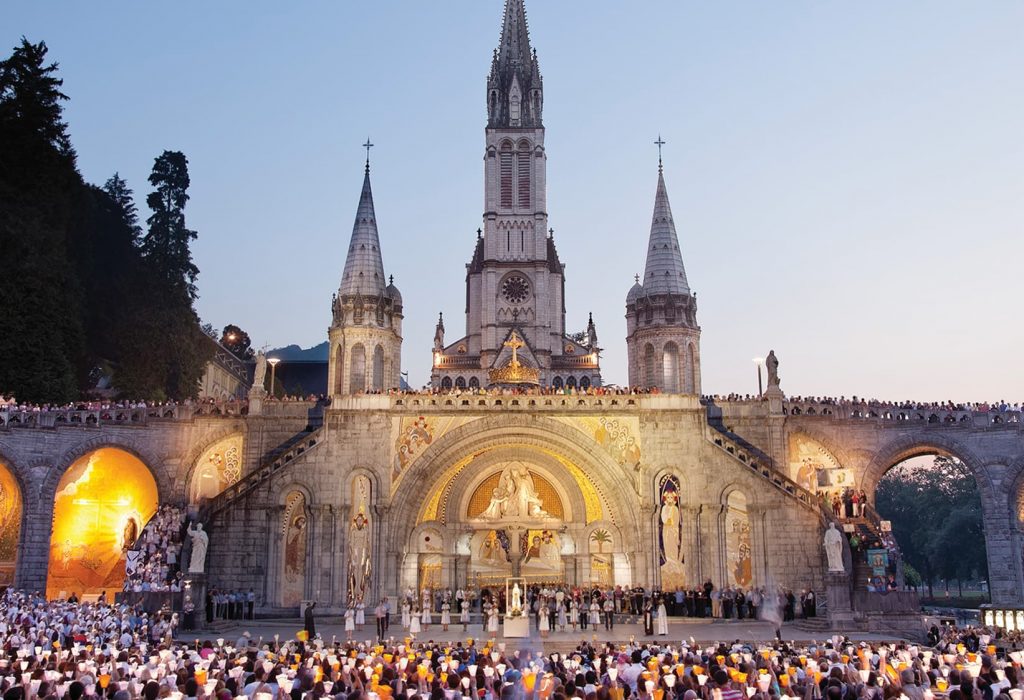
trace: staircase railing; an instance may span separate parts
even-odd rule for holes
[[[324,428],[320,427],[310,432],[304,431],[295,436],[285,444],[292,443],[285,449],[279,450],[267,459],[257,468],[210,500],[204,509],[207,518],[211,518],[237,500],[242,498],[264,483],[280,470],[302,455],[320,445],[324,436]]]

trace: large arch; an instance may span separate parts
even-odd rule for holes
[[[159,493],[157,482],[150,468],[135,455],[118,447],[101,447],[90,451],[75,460],[63,474],[57,485],[53,500],[53,520],[47,572],[47,598],[53,598],[74,592],[82,594],[118,590],[124,581],[126,554],[158,507]]]
[[[621,546],[637,563],[646,560],[641,553],[644,530],[638,497],[633,486],[633,477],[599,448],[588,435],[566,422],[533,416],[495,415],[470,422],[452,430],[437,440],[410,466],[392,497],[388,519],[390,552],[401,570],[405,559],[401,552],[409,542],[419,522],[434,519],[425,510],[440,488],[450,488],[451,503],[464,505],[473,488],[485,478],[485,472],[512,454],[530,454],[539,468],[552,476],[573,514],[574,524],[581,532],[590,524],[586,522],[587,505],[577,478],[588,479],[601,500],[603,519],[614,524],[621,536]],[[633,571],[633,580],[644,580],[649,573],[645,570]],[[573,546],[585,553],[585,544],[576,539]],[[387,584],[390,589],[398,586],[397,578]],[[471,462],[478,457],[482,458],[479,465]]]
[[[15,584],[24,533],[25,506],[24,489],[12,463],[8,462],[0,452],[0,586],[10,586]]]
[[[869,495],[870,500],[874,502],[874,493],[879,481],[894,466],[908,459],[921,456],[938,455],[954,458],[963,463],[975,478],[982,496],[983,508],[995,502],[997,494],[989,473],[980,459],[965,445],[938,432],[917,435],[904,435],[892,439],[878,448],[860,476],[860,485]]]

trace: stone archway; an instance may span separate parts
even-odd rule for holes
[[[4,457],[4,452],[0,450],[0,586],[11,586],[15,584],[18,568],[18,562],[24,530],[24,519],[26,514],[23,488],[13,463]]]
[[[99,447],[77,458],[63,474],[56,487],[53,499],[53,525],[50,540],[46,590],[48,599],[58,597],[62,594],[113,592],[122,586],[125,575],[125,557],[160,504],[157,482],[147,465],[135,455],[118,447]]]
[[[444,528],[446,548],[444,555],[445,581],[453,583],[468,576],[479,533],[492,529],[470,516],[467,506],[482,486],[496,480],[501,465],[513,460],[521,460],[557,492],[562,512],[572,522],[558,521],[558,532],[539,521],[525,524],[528,548],[536,536],[550,547],[556,538],[567,579],[589,583],[589,557],[586,545],[587,527],[595,520],[606,520],[618,529],[616,546],[625,554],[621,561],[643,562],[639,500],[630,473],[606,455],[586,434],[564,421],[508,414],[481,418],[454,429],[440,437],[408,467],[388,509],[390,551],[383,555],[392,570],[405,572],[384,584],[389,591],[411,588],[413,567],[408,558],[415,550],[411,539],[418,524],[430,522]],[[646,580],[647,571],[632,571],[634,580]],[[456,555],[455,542],[470,552]],[[469,532],[471,544],[467,549],[465,541]]]

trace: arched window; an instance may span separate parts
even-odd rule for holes
[[[444,376],[441,382],[441,388],[449,391],[452,387],[452,379],[448,376]]]
[[[459,389],[466,389],[466,382],[464,377],[460,376],[455,380],[455,387]]]
[[[668,393],[678,393],[680,389],[680,355],[678,345],[673,342],[669,342],[664,346],[663,355],[663,376],[662,389]]]
[[[643,387],[649,388],[655,386],[655,353],[653,345],[649,343],[644,348],[641,383]]]
[[[501,150],[499,158],[500,176],[500,186],[499,190],[500,206],[504,208],[511,208],[513,205],[513,168],[514,164],[512,143],[506,142],[501,145]]]
[[[525,141],[521,141],[518,146],[517,161],[518,206],[522,208],[529,208],[531,203],[531,166],[532,154],[529,142]]]
[[[478,389],[480,385],[478,378],[474,376],[470,378],[468,384],[470,389]]]
[[[576,387],[576,381],[575,377],[571,376],[569,376],[566,380],[566,387],[571,389]]]
[[[350,354],[350,380],[349,393],[354,394],[365,390],[366,386],[366,353],[363,345],[357,344],[353,348]]]
[[[552,387],[555,389],[561,389],[563,385],[563,379],[559,376],[555,376],[552,381]]]
[[[372,389],[376,391],[382,391],[384,388],[384,352],[381,345],[377,345],[374,351],[373,364],[373,377]]]
[[[696,352],[694,344],[690,343],[688,346],[687,359],[687,366],[685,376],[685,380],[684,391],[691,394],[696,393],[698,384],[697,379]]]
[[[591,385],[591,381],[589,376],[585,376],[580,379],[579,385],[581,389],[589,389]]]
[[[344,360],[344,351],[343,346],[339,344],[335,350],[334,374],[335,372],[333,392],[339,395],[345,393],[344,378],[344,371],[345,367]]]

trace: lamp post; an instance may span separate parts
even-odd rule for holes
[[[267,362],[271,367],[271,385],[270,392],[271,396],[274,396],[275,390],[276,370],[276,366],[280,363],[280,358],[273,357],[267,358]]]
[[[763,398],[762,367],[765,361],[764,358],[756,357],[751,360],[756,364],[757,368],[758,386],[758,398]]]

